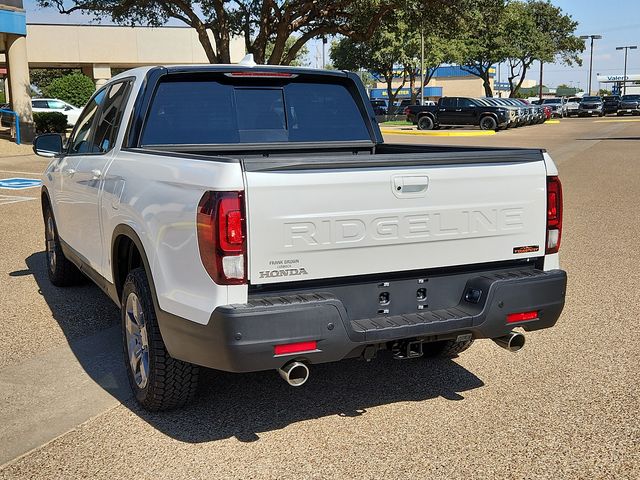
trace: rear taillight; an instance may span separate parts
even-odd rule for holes
[[[404,111],[403,109],[403,113],[404,115],[408,115],[410,114],[410,110],[409,107],[405,107]]]
[[[525,321],[533,320],[538,318],[538,311],[530,311],[528,312],[524,312],[512,313],[507,315],[507,323],[515,323]]]
[[[317,341],[308,341],[306,342],[302,342],[286,344],[276,345],[274,347],[274,355],[283,355],[288,354],[305,352],[309,352],[317,350]]]
[[[546,253],[549,254],[557,253],[560,247],[562,230],[562,214],[563,206],[561,182],[557,176],[547,177],[547,225],[546,248]]]
[[[243,192],[205,192],[198,206],[197,221],[198,244],[202,263],[210,276],[218,285],[233,285],[246,283],[246,233]]]

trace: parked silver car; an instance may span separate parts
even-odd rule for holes
[[[561,117],[561,118],[566,116],[566,105],[563,98],[557,97],[552,98],[544,98],[542,101],[542,105],[552,107],[552,116],[555,117]]]
[[[574,116],[578,116],[579,112],[579,106],[582,99],[579,97],[569,97],[565,103],[566,115],[570,117],[576,115]]]
[[[578,116],[591,116],[593,115],[604,116],[604,106],[602,98],[598,96],[584,96],[582,100],[579,105]]]

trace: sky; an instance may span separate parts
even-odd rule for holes
[[[640,0],[552,0],[552,3],[579,22],[576,35],[602,35],[603,39],[594,41],[592,89],[596,89],[597,83],[596,74],[623,74],[624,51],[616,51],[615,46],[640,45]],[[586,89],[588,81],[589,57],[588,44],[583,56],[583,66],[568,67],[558,64],[545,64],[544,73],[544,84],[554,87],[562,83]],[[60,14],[54,9],[41,9],[34,0],[26,0],[24,4],[27,14],[27,21],[31,23],[89,23],[92,18],[76,14],[69,16]],[[315,41],[308,43],[310,66],[321,66],[321,42]],[[629,50],[627,74],[640,73],[640,48],[636,50]],[[537,79],[539,68],[536,63],[527,78]],[[501,68],[502,81],[506,81],[506,68]]]

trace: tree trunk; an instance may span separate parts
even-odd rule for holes
[[[207,33],[207,29],[202,25],[195,28],[198,35],[198,38],[207,56],[208,61],[213,64],[214,63],[219,63],[220,59],[219,54],[215,53],[220,51],[221,45],[216,45],[216,50],[214,50],[213,46],[209,37]],[[229,47],[227,44],[227,54],[229,54]]]
[[[489,74],[488,69],[484,71],[482,76],[481,77],[483,80],[483,85],[486,97],[493,97],[493,93],[490,82],[490,78]]]
[[[409,80],[410,96],[411,94],[410,101],[411,105],[415,105],[420,92],[419,93],[419,89],[416,89],[415,85],[416,81],[416,77],[415,70],[411,71],[409,71]]]
[[[392,70],[389,74],[385,74],[385,79],[387,91],[388,105],[387,114],[391,114],[395,100],[395,94],[393,90],[392,83],[394,79]]]
[[[516,97],[524,81],[527,70],[530,65],[525,62],[523,62],[523,66],[521,72],[518,83],[516,85],[512,90],[510,93],[510,97],[512,98]],[[510,84],[510,89],[511,87],[511,82]]]

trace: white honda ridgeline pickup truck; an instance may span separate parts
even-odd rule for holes
[[[553,327],[565,306],[566,273],[558,268],[562,225],[562,194],[555,164],[543,150],[385,144],[363,85],[354,73],[239,64],[140,68],[119,74],[97,92],[85,108],[65,146],[57,134],[40,135],[34,142],[35,153],[52,159],[43,177],[42,197],[49,279],[55,286],[68,286],[88,276],[121,308],[124,355],[132,389],[139,404],[152,411],[184,406],[196,393],[199,366],[234,372],[277,369],[289,384],[296,386],[306,383],[311,365],[356,357],[370,360],[382,349],[399,359],[459,354],[479,338],[489,338],[512,352],[524,346],[524,336],[511,330],[517,326],[529,331]]]

